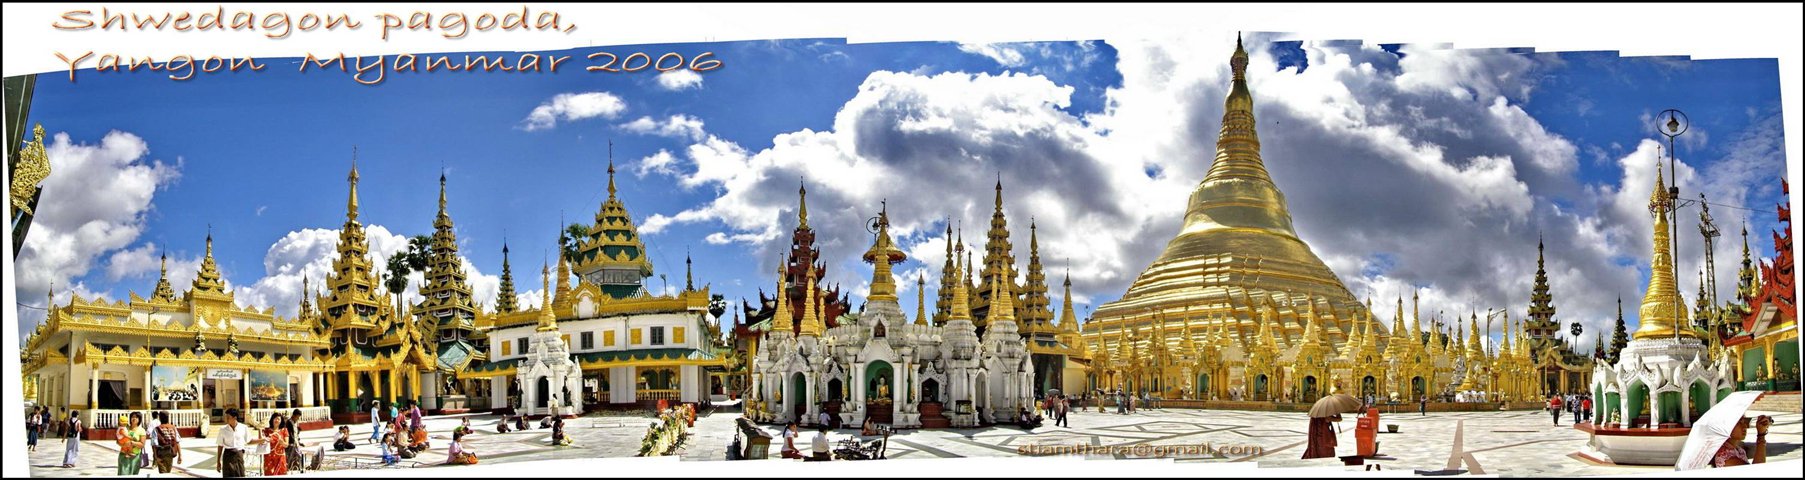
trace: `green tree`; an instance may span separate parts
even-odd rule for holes
[[[589,226],[581,223],[573,223],[565,227],[560,239],[560,247],[563,253],[563,256],[573,262],[577,262],[581,243],[588,238]]]

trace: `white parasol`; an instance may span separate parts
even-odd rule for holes
[[[1751,404],[1765,393],[1761,391],[1738,391],[1720,401],[1704,414],[1692,423],[1691,430],[1675,465],[1675,470],[1690,470],[1707,468],[1718,451],[1728,439],[1732,431],[1741,420]]]

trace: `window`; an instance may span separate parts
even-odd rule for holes
[[[581,341],[581,349],[586,350],[594,349],[594,343],[593,332],[582,332],[580,337]]]
[[[527,338],[518,338],[517,341],[517,345],[516,349],[523,355],[527,354],[529,350]]]
[[[664,327],[650,327],[650,345],[664,345]]]

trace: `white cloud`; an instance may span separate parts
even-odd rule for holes
[[[41,185],[43,189],[30,232],[14,266],[16,284],[12,286],[20,299],[37,299],[40,306],[45,294],[54,285],[59,294],[68,289],[85,290],[86,285],[76,281],[88,273],[97,259],[130,246],[144,230],[147,216],[154,208],[152,201],[156,192],[179,179],[181,167],[148,158],[149,145],[135,134],[115,130],[107,133],[98,144],[74,143],[68,133],[56,133],[46,149],[53,173]],[[118,275],[133,273],[128,266],[120,266]],[[120,260],[129,264],[134,262],[130,253]],[[27,332],[35,325],[24,323],[21,332]],[[43,318],[42,310],[37,312],[35,319]]]
[[[698,73],[688,69],[675,69],[658,74],[656,78],[658,85],[663,89],[669,91],[679,91],[687,89],[702,89],[703,77]]]
[[[618,125],[620,129],[632,133],[644,135],[654,135],[693,141],[702,139],[704,135],[704,122],[696,117],[683,114],[676,114],[661,122],[648,116],[643,116],[635,120]]]
[[[675,165],[678,159],[666,149],[660,149],[659,151],[638,161],[635,170],[636,176],[642,178],[650,173],[658,173],[664,175],[676,175]]]
[[[269,248],[264,259],[264,277],[249,286],[236,291],[238,303],[243,306],[262,308],[273,307],[279,315],[292,317],[297,314],[303,277],[309,280],[316,295],[325,290],[325,282],[332,269],[332,263],[338,256],[339,229],[310,228],[288,233]],[[391,233],[385,226],[371,224],[364,227],[371,264],[379,276],[384,272],[389,258],[407,248],[408,236]],[[472,289],[473,301],[481,307],[492,308],[499,289],[499,276],[484,274],[460,254],[467,280]],[[424,272],[411,272],[409,285],[402,296],[407,304],[417,303],[422,299],[418,292],[424,281]]]
[[[745,243],[762,264],[772,262],[794,225],[796,182],[803,179],[809,186],[810,219],[834,282],[864,286],[871,268],[856,258],[871,242],[863,224],[887,198],[896,241],[912,258],[897,271],[927,272],[936,284],[944,253],[943,218],[965,225],[968,248],[983,249],[996,173],[1002,171],[1010,232],[1018,261],[1026,261],[1026,220],[1038,220],[1042,258],[1051,266],[1070,256],[1076,298],[1112,300],[1160,253],[1181,222],[1186,199],[1210,165],[1229,80],[1230,38],[1184,38],[1114,44],[1122,85],[1106,92],[1104,111],[1076,116],[1066,111],[1073,90],[1037,75],[871,73],[825,131],[804,130],[776,135],[769,149],[751,151],[712,136],[690,146],[676,165],[681,185],[716,187],[717,198],[699,207],[645,222],[656,230],[682,222],[725,227],[706,236],[711,243]],[[1625,175],[1617,185],[1586,185],[1576,177],[1578,148],[1520,108],[1544,70],[1561,63],[1549,55],[1406,47],[1403,59],[1374,45],[1304,43],[1309,68],[1279,70],[1263,39],[1249,38],[1250,80],[1266,166],[1285,195],[1298,232],[1359,297],[1371,290],[1380,313],[1394,310],[1387,298],[1419,291],[1424,324],[1501,307],[1520,322],[1530,296],[1538,235],[1547,242],[1546,263],[1561,323],[1583,323],[1582,348],[1611,327],[1619,294],[1634,304],[1646,275],[1623,259],[1647,260],[1646,168],[1652,147],[1621,154]],[[1725,191],[1748,182],[1748,172],[1697,180],[1683,163],[1680,181]],[[961,48],[1009,64],[1019,49],[967,44]],[[1777,149],[1777,135],[1762,135],[1745,150]],[[1734,172],[1760,171],[1751,152]],[[1719,244],[1720,276],[1731,252]]]
[[[960,51],[983,56],[991,59],[1004,67],[1020,67],[1026,63],[1026,58],[1018,49],[1017,45],[1007,44],[977,44],[963,43],[958,46]]]
[[[535,107],[521,122],[523,130],[532,131],[554,128],[560,119],[566,122],[598,117],[610,119],[615,118],[627,108],[625,102],[619,97],[607,92],[596,91],[581,93],[561,93]]]

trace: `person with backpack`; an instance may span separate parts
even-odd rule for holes
[[[180,445],[180,437],[178,428],[168,420],[168,412],[156,412],[154,418],[160,421],[153,430],[154,448],[154,464],[158,472],[164,474],[170,473],[174,465],[182,463],[182,453]]]
[[[67,434],[66,443],[66,450],[63,465],[64,468],[73,468],[78,459],[81,443],[81,437],[84,431],[79,411],[72,411],[68,417],[64,430]]]

